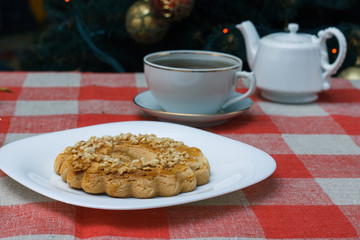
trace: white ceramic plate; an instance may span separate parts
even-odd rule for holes
[[[253,103],[251,99],[247,98],[242,101],[233,104],[226,108],[221,112],[216,113],[212,114],[190,114],[170,112],[163,110],[151,93],[150,91],[146,91],[139,94],[134,97],[133,102],[141,109],[145,112],[149,114],[158,118],[158,119],[197,127],[201,127],[217,125],[224,123],[228,119],[235,117],[241,114],[250,108]],[[241,95],[240,93],[234,92],[232,97],[236,97]]]
[[[210,198],[232,192],[254,184],[270,176],[276,168],[276,163],[267,153],[246,144],[218,135],[198,129],[178,124],[150,121],[130,121],[97,125],[51,133],[39,135],[12,142],[0,148],[0,168],[10,177],[32,190],[51,198],[70,204],[91,208],[121,210],[144,209],[176,205]],[[155,134],[159,137],[168,137],[182,141],[187,145],[200,148],[208,159],[211,169],[210,183],[198,187],[194,191],[170,197],[159,197],[148,199],[122,198],[112,198],[105,195],[92,195],[79,190],[70,189],[53,170],[54,158],[67,146],[72,145],[80,140],[86,140],[92,136],[115,135],[129,132],[135,134],[142,133]]]

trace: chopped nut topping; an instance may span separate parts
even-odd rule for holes
[[[174,140],[169,138],[159,138],[152,134],[142,134],[136,135],[129,133],[125,133],[113,137],[107,135],[100,138],[100,137],[91,136],[88,141],[79,141],[73,146],[66,149],[65,152],[69,152],[73,156],[72,161],[73,169],[82,169],[89,165],[93,161],[100,162],[99,166],[106,174],[118,172],[120,174],[127,172],[134,172],[138,170],[143,170],[148,171],[154,168],[162,169],[167,168],[171,168],[178,164],[185,164],[186,159],[190,159],[190,155],[185,151],[181,152],[177,151],[177,147],[183,146],[183,142]],[[157,151],[155,158],[147,159],[144,156],[139,159],[132,157],[124,152],[117,152],[122,148],[118,146],[125,143],[135,145],[147,146]],[[115,153],[112,156],[111,153]]]

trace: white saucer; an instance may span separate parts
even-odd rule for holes
[[[141,109],[145,112],[162,120],[194,126],[201,127],[216,125],[224,123],[226,120],[237,116],[250,108],[253,103],[251,99],[247,98],[244,100],[233,104],[222,111],[214,114],[190,114],[180,113],[168,112],[162,109],[153,96],[150,91],[146,91],[141,93],[134,97],[133,102]],[[238,96],[242,94],[235,92],[234,95]]]

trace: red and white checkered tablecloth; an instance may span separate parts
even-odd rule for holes
[[[278,104],[261,99],[258,92],[252,97],[254,104],[249,110],[221,125],[203,129],[255,146],[269,154],[276,160],[277,168],[273,175],[261,182],[241,190],[218,197],[189,204],[155,209],[120,211],[91,209],[71,205],[50,199],[30,190],[13,180],[0,169],[0,238],[19,239],[230,239],[360,239],[360,82],[333,78],[331,90],[321,93],[319,99],[314,103],[299,105]],[[157,120],[138,109],[132,101],[135,95],[147,89],[143,73],[113,74],[104,74],[69,72],[62,73],[48,72],[1,72],[0,77],[0,87],[7,87],[14,92],[0,92],[0,146],[32,135],[109,122],[144,120]]]

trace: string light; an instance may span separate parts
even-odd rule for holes
[[[337,49],[335,48],[333,48],[331,52],[334,54],[336,54],[337,53]]]
[[[67,1],[67,3],[71,1],[69,0],[65,0],[66,3]]]
[[[229,32],[228,28],[224,28],[223,31],[224,34],[227,34]]]

